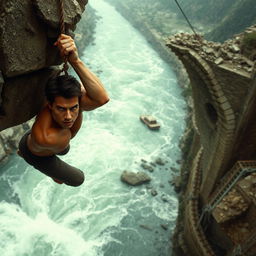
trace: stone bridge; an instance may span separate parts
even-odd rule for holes
[[[248,30],[221,44],[207,41],[198,35],[178,34],[168,39],[167,46],[178,56],[185,68],[189,77],[193,101],[193,122],[196,139],[201,152],[200,161],[198,159],[199,150],[194,156],[194,160],[187,166],[192,166],[189,171],[189,181],[185,193],[186,197],[194,199],[184,205],[183,219],[185,226],[179,237],[183,237],[180,247],[190,252],[190,255],[218,255],[217,250],[226,251],[226,255],[235,246],[226,235],[216,231],[221,228],[216,224],[212,215],[208,216],[207,226],[201,221],[200,216],[214,194],[219,189],[220,183],[224,176],[228,174],[237,161],[256,160],[256,122],[255,118],[256,96],[256,90],[255,65],[256,55],[246,53],[243,43],[246,36],[251,33],[256,33],[256,26],[251,26]],[[211,236],[203,234],[206,228],[211,230]],[[216,242],[216,237],[220,238]]]

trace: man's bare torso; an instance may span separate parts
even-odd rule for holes
[[[48,156],[59,153],[65,150],[68,146],[71,140],[76,134],[79,130],[81,126],[82,122],[82,113],[80,112],[76,120],[71,128],[65,129],[57,125],[52,118],[51,111],[48,106],[45,106],[38,115],[32,129],[31,133],[28,137],[27,145],[29,149],[34,155],[41,156]]]

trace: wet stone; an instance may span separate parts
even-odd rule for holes
[[[34,0],[33,3],[37,11],[36,13],[40,18],[43,21],[48,25],[55,29],[59,27],[59,15],[55,15],[59,13],[59,7],[58,2],[50,0]],[[79,4],[77,0],[70,1],[64,0],[63,5],[65,6],[64,10],[65,14],[64,16],[65,20],[65,23],[69,25],[71,27],[79,21],[81,17],[83,10],[82,5]]]
[[[154,167],[156,167],[156,164],[152,162],[150,162],[150,166],[151,165]]]
[[[163,202],[168,202],[168,200],[166,196],[164,195],[162,195],[161,198]]]
[[[181,164],[182,162],[182,160],[177,160],[176,162],[177,164]]]
[[[141,224],[139,226],[144,229],[150,231],[154,230],[153,229],[147,225]]]
[[[164,224],[161,224],[162,229],[167,230],[168,230],[168,225]]]
[[[154,196],[156,196],[158,194],[156,190],[154,189],[151,190],[151,195]]]
[[[130,185],[136,186],[141,184],[146,183],[151,181],[151,179],[147,174],[143,172],[139,172],[135,173],[134,172],[124,171],[121,176],[121,181],[122,181]]]
[[[142,162],[141,167],[145,170],[146,170],[150,172],[153,172],[154,171],[153,167],[147,164],[143,163]]]
[[[223,63],[224,59],[223,61],[223,58],[220,57],[216,59],[215,62],[216,65],[221,65],[219,64]]]
[[[161,158],[157,158],[155,162],[157,165],[165,165],[165,163]]]
[[[147,186],[146,184],[146,189],[149,189],[147,190],[152,189],[153,189],[153,186],[148,184]]]

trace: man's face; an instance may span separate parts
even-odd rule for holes
[[[61,127],[65,129],[68,129],[72,127],[78,116],[79,112],[79,101],[78,97],[73,97],[69,99],[67,99],[61,96],[56,96],[54,101],[51,105],[50,103],[49,106],[51,110],[52,116],[55,122]]]

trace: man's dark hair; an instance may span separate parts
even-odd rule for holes
[[[82,93],[81,92],[81,86],[79,82],[78,82],[76,78],[70,75],[64,75],[49,79],[46,85],[45,89],[45,93],[47,100],[51,103],[53,103],[56,96],[61,96],[68,99],[76,96],[80,98]]]

